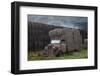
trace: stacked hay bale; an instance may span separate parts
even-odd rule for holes
[[[61,40],[63,36],[64,34],[65,36],[65,34],[64,30],[60,28],[56,28],[56,29],[50,31],[49,34],[51,40]]]

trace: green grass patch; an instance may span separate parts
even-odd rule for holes
[[[58,57],[50,57],[38,56],[38,52],[34,52],[32,51],[28,52],[28,61],[39,60],[53,60],[66,59],[81,59],[88,58],[88,54],[87,49],[83,49],[79,52],[73,52],[69,54],[65,54],[61,55]]]

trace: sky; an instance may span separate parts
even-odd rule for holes
[[[73,16],[60,16],[46,15],[28,15],[28,21],[33,22],[43,23],[56,26],[61,26],[65,27],[72,28],[80,29],[87,30],[88,20],[88,18],[86,17],[79,17],[75,16],[77,17]]]

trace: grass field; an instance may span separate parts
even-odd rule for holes
[[[37,56],[39,55],[35,52],[35,53],[31,51],[29,52],[28,53],[28,61],[39,60],[51,60],[64,59],[81,59],[88,58],[88,56],[87,49],[83,49],[79,52],[75,52],[68,54],[64,54],[58,57],[53,57],[53,58],[41,56]]]

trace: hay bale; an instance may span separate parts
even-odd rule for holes
[[[57,40],[61,39],[61,36],[64,35],[64,30],[60,29],[62,28],[56,28],[58,29],[51,30],[49,33],[50,39],[53,40]]]

